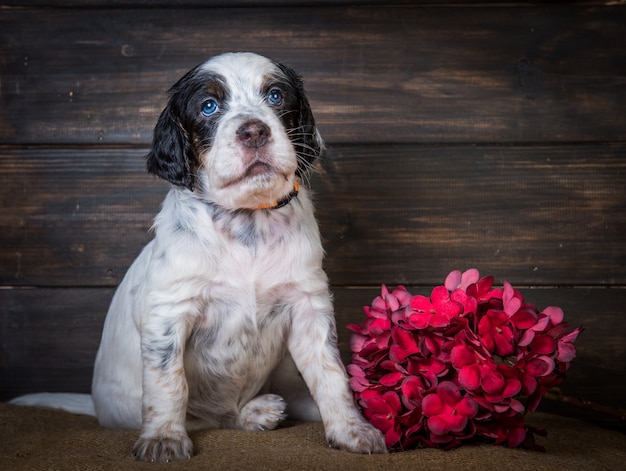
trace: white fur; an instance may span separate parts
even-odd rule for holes
[[[327,278],[322,268],[323,251],[308,189],[302,187],[297,197],[280,209],[252,210],[258,205],[283,198],[294,188],[299,151],[282,123],[280,111],[273,108],[262,91],[269,77],[282,76],[275,63],[254,54],[225,54],[202,65],[195,73],[219,73],[230,95],[208,145],[199,152],[193,191],[180,185],[171,188],[155,221],[155,236],[131,266],[115,294],[105,322],[101,345],[96,358],[92,391],[93,403],[100,423],[105,427],[141,429],[134,451],[139,460],[166,461],[191,457],[192,447],[186,429],[228,427],[256,430],[275,428],[286,415],[303,419],[322,418],[330,445],[353,452],[368,453],[385,452],[383,435],[364,420],[354,404],[337,347],[333,309]],[[265,145],[250,148],[237,139],[238,128],[253,119],[266,124],[272,134]],[[248,176],[249,167],[259,160],[265,164]]]

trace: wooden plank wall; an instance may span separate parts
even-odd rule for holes
[[[562,393],[615,408],[626,405],[626,317],[626,117],[626,8],[623,2],[500,3],[496,2],[357,2],[210,1],[206,2],[0,1],[0,400],[31,391],[88,391],[93,360],[110,296],[134,257],[151,236],[148,229],[168,186],[146,174],[143,161],[167,88],[194,65],[221,51],[253,50],[288,64],[301,73],[328,150],[319,172],[311,178],[327,254],[326,266],[335,293],[340,337],[347,358],[345,324],[358,321],[381,283],[408,285],[414,293],[428,293],[451,269],[475,266],[501,283],[507,278],[538,306],[562,305],[570,322],[588,327],[578,343],[578,355]]]

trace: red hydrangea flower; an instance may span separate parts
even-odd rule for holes
[[[460,315],[463,311],[463,305],[456,301],[450,299],[450,294],[444,286],[440,286],[433,289],[430,298],[418,295],[413,297],[410,302],[412,313],[409,318],[409,323],[414,327],[420,329],[427,327],[443,327],[449,325],[451,319]]]
[[[446,443],[454,439],[454,435],[462,433],[467,427],[469,419],[474,417],[478,411],[478,405],[469,395],[462,396],[458,386],[454,383],[450,381],[444,381],[438,385],[435,392],[425,396],[422,402],[423,415],[427,417],[426,424],[431,434],[430,438],[432,442],[441,443]]]
[[[493,277],[481,277],[477,269],[462,272],[455,270],[448,275],[443,286],[435,287],[429,296],[413,296],[402,285],[391,291],[384,285],[370,306],[364,308],[365,318],[362,323],[347,326],[353,333],[350,344],[353,354],[352,363],[347,367],[355,398],[367,419],[384,433],[387,445],[391,450],[420,446],[451,448],[470,440],[539,449],[534,440],[534,434],[543,435],[545,431],[526,425],[523,413],[535,410],[548,389],[560,383],[576,354],[574,343],[583,329],[569,329],[560,308],[551,306],[540,311],[525,302],[521,293],[505,281],[502,289],[493,288]]]

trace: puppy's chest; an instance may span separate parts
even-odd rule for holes
[[[282,214],[273,212],[256,214],[244,213],[206,213],[211,216],[195,227],[200,227],[185,247],[185,263],[180,263],[181,257],[169,257],[170,261],[177,260],[177,271],[186,273],[193,282],[187,295],[194,298],[200,306],[195,315],[194,325],[186,347],[187,360],[204,365],[215,373],[230,370],[235,364],[249,367],[260,361],[270,364],[283,354],[289,330],[293,305],[302,294],[309,291],[311,280],[321,277],[321,249],[315,233],[311,234],[291,210]]]
[[[257,374],[264,375],[283,354],[289,330],[291,313],[289,304],[274,298],[259,299],[240,293],[240,297],[225,299],[217,296],[208,303],[190,336],[186,350],[188,357],[194,363],[201,364],[213,374],[244,377]]]

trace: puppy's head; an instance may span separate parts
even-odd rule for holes
[[[202,198],[228,209],[253,209],[281,199],[292,192],[297,181],[323,152],[323,144],[316,127],[300,78],[291,69],[252,53],[230,53],[215,57],[191,70],[172,87],[169,100],[155,127],[152,150],[147,157],[148,170],[177,186],[189,189]]]

